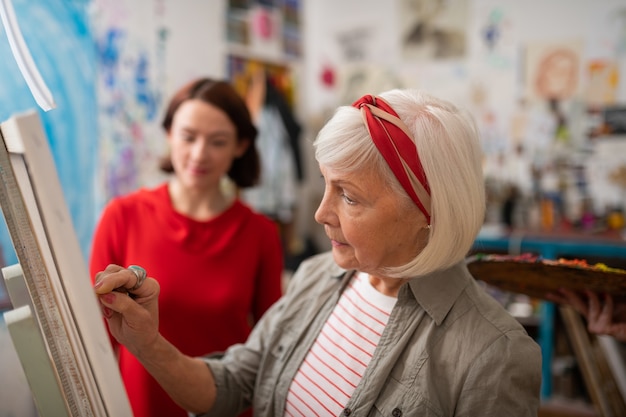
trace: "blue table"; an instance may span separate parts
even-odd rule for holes
[[[506,235],[496,236],[479,236],[473,247],[474,252],[492,253],[492,252],[516,255],[523,253],[533,253],[547,259],[557,259],[563,257],[578,257],[582,259],[596,258],[611,259],[626,259],[626,241],[618,233],[601,235],[581,234],[569,232],[553,233],[512,232]],[[554,303],[545,301],[541,303],[539,331],[538,340],[542,353],[542,383],[541,394],[543,398],[548,398],[552,393],[552,369],[555,308]]]

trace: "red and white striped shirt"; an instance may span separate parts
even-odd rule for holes
[[[291,384],[286,401],[285,416],[336,416],[341,413],[362,377],[375,350],[397,299],[380,293],[371,285],[367,274],[359,273],[345,290],[300,367]]]

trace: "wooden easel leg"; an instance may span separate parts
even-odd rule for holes
[[[45,341],[36,318],[31,308],[31,302],[20,264],[2,268],[2,273],[12,304],[14,308],[3,313],[5,322],[34,398],[40,417],[69,417],[68,410],[56,371],[46,347]]]
[[[576,357],[590,396],[601,417],[620,417],[626,415],[626,406],[618,388],[605,355],[595,342],[595,336],[589,334],[579,313],[569,306],[561,306],[559,310],[564,323],[568,336]]]

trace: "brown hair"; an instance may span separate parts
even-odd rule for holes
[[[257,135],[257,130],[252,121],[250,113],[243,98],[238,93],[228,82],[204,78],[200,78],[188,83],[175,93],[170,102],[163,119],[162,126],[166,132],[170,131],[174,115],[182,104],[188,100],[197,99],[216,107],[225,112],[236,128],[238,142],[249,141],[249,145],[243,155],[234,160],[228,174],[238,187],[245,188],[257,184],[260,176],[260,158],[255,143]],[[169,153],[160,161],[159,168],[168,174],[174,171]]]

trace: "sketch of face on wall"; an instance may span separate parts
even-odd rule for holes
[[[571,97],[575,92],[577,88],[578,78],[578,57],[573,51],[566,49],[556,49],[545,55],[538,64],[537,70],[534,83],[537,95],[547,99],[563,99]]]

